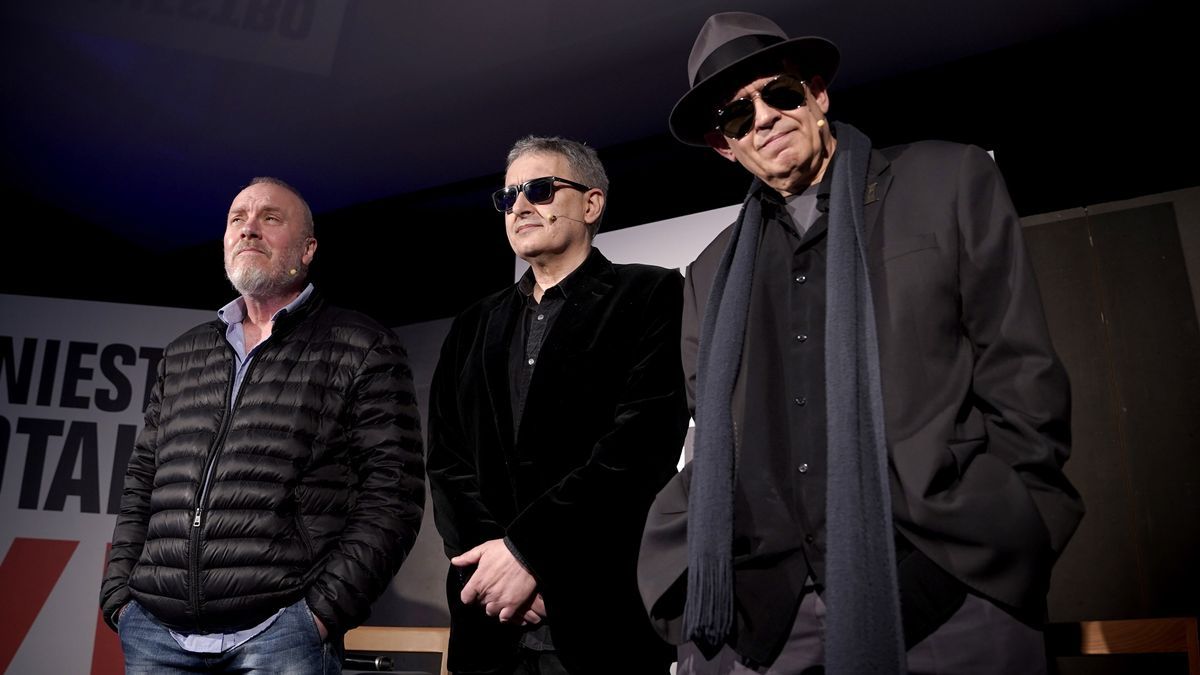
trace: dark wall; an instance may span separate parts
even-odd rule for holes
[[[1027,215],[1104,202],[1200,184],[1200,169],[1189,155],[1200,147],[1200,136],[1182,99],[1197,60],[1191,46],[1195,9],[1151,4],[1142,14],[932,68],[846,89],[833,84],[831,117],[857,125],[882,146],[932,137],[974,143],[994,151],[1020,213]],[[313,273],[325,291],[340,303],[367,311],[391,326],[451,316],[475,299],[510,282],[512,261],[499,217],[489,206],[488,193],[502,181],[502,172],[427,191],[317,214],[320,253]],[[0,292],[205,308],[219,308],[232,294],[221,275],[219,239],[225,204],[187,205],[213,212],[213,243],[167,252],[149,250],[74,219],[55,207],[6,190],[11,226],[0,269]],[[613,182],[605,227],[612,230],[739,202],[749,181],[743,171],[707,150],[682,146],[665,134],[600,150]]]
[[[1088,513],[1054,570],[1049,601],[1050,619],[1064,621],[1200,615],[1200,517],[1200,404],[1200,332],[1189,266],[1200,264],[1193,246],[1190,256],[1183,240],[1200,236],[1196,207],[1200,200],[1200,188],[1149,199],[1057,214],[1025,229],[1025,238],[1036,270],[1054,344],[1069,373],[1072,393],[1072,457],[1065,470],[1084,498]],[[1143,657],[1120,659],[1066,659],[1059,672],[1070,675],[1163,672],[1185,672],[1185,668]]]

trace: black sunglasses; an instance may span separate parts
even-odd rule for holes
[[[761,87],[756,95],[736,99],[718,108],[715,115],[715,128],[727,137],[735,140],[744,137],[753,127],[756,113],[753,98],[757,95],[766,104],[780,111],[796,109],[806,104],[806,82],[787,75],[778,75]]]
[[[530,203],[537,204],[544,204],[553,200],[557,188],[562,187],[554,184],[560,182],[572,188],[585,192],[591,189],[587,186],[564,178],[553,176],[548,176],[529,180],[519,185],[510,185],[496,191],[492,195],[493,203],[496,210],[507,213],[511,211],[517,199],[518,194],[523,192]]]

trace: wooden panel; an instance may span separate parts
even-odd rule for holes
[[[1200,661],[1200,645],[1197,641],[1197,625],[1195,617],[1101,621],[1087,621],[1076,623],[1051,625],[1047,631],[1047,640],[1057,648],[1055,652],[1064,655],[1138,654],[1153,653],[1182,653],[1195,654]]]
[[[1114,480],[1123,457],[1117,425],[1115,379],[1103,325],[1098,271],[1089,238],[1086,219],[1080,217],[1025,228],[1024,235],[1034,265],[1053,342],[1068,371],[1072,389],[1072,456],[1066,467],[1067,474],[1083,496],[1087,510],[1084,520],[1055,568],[1049,599],[1051,621],[1064,621],[1103,618],[1122,618],[1134,615],[1140,604],[1131,490],[1127,481]]]
[[[446,660],[449,640],[449,627],[401,627],[361,626],[346,633],[344,637],[344,646],[347,651],[374,653],[384,652],[405,653],[436,653],[440,655],[440,675],[448,675]]]
[[[1172,205],[1160,204],[1089,217],[1089,221],[1099,265],[1118,391],[1118,424],[1127,461],[1111,468],[1130,483],[1137,536],[1145,578],[1142,612],[1123,617],[1189,615],[1200,613],[1200,489],[1200,334]]]
[[[1177,653],[1185,655],[1167,670],[1167,661],[1159,659],[1154,670],[1148,669],[1152,662],[1148,660],[1092,664],[1108,667],[1109,672],[1174,672],[1200,675],[1200,641],[1197,634],[1197,621],[1195,617],[1107,621],[1086,621],[1078,623],[1049,625],[1046,632],[1048,653],[1057,656],[1157,654]],[[1082,663],[1076,661],[1062,670],[1074,673],[1081,672]],[[1144,669],[1126,670],[1128,666],[1139,667]]]

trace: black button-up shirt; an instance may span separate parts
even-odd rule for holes
[[[518,282],[516,289],[525,296],[526,301],[514,329],[509,351],[509,385],[514,437],[516,443],[530,385],[542,349],[554,323],[565,306],[577,269],[552,287],[545,290],[540,303],[534,298],[535,282],[532,269],[528,269]],[[539,625],[527,627],[521,638],[521,646],[537,651],[549,651],[555,649],[548,621],[544,621]]]
[[[510,347],[509,372],[510,402],[512,406],[514,442],[518,433],[530,384],[543,344],[553,324],[565,305],[574,271],[553,287],[546,289],[540,303],[534,299],[535,280],[531,268],[519,280],[517,288],[526,298],[523,315],[517,322]]]
[[[826,470],[826,411],[824,349],[826,293],[827,183],[816,187],[816,209],[789,209],[778,193],[764,187],[760,195],[765,220],[756,259],[745,351],[748,382],[757,383],[746,391],[745,421],[742,433],[743,453],[756,459],[739,463],[739,483],[769,485],[772,496],[790,516],[791,523],[778,523],[779,528],[796,528],[800,531],[767,533],[775,542],[791,542],[802,549],[812,578],[821,583],[824,570]],[[815,221],[796,227],[790,211],[810,215]]]

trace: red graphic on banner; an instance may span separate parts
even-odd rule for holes
[[[0,672],[6,671],[29,630],[61,575],[79,542],[75,541],[22,538],[15,538],[0,566],[0,598],[4,598],[6,630],[0,632]]]
[[[105,623],[101,613],[98,608],[91,671],[91,675],[122,675],[124,671],[123,653],[121,647],[119,637]],[[106,546],[102,576],[107,567],[108,558],[111,552],[111,543]]]

